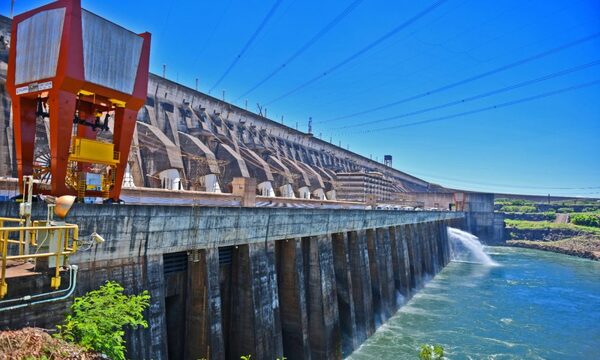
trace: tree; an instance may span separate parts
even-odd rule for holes
[[[81,297],[76,297],[71,307],[71,314],[67,315],[64,324],[57,327],[59,332],[56,336],[69,342],[76,343],[88,350],[92,350],[103,353],[113,360],[125,360],[124,327],[129,326],[133,328],[140,326],[144,328],[149,327],[143,316],[143,312],[149,305],[150,295],[145,291],[137,295],[124,295],[122,286],[116,282],[108,281],[97,290],[91,291]]]

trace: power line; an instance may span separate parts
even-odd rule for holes
[[[556,90],[547,92],[536,95],[523,98],[494,105],[488,106],[473,110],[445,116],[402,124],[386,127],[366,130],[359,132],[353,132],[356,133],[369,133],[414,126],[420,125],[452,119],[475,114],[487,111],[498,109],[536,100],[559,94],[584,88],[600,84],[600,79]]]
[[[246,96],[268,81],[287,66],[288,66],[299,56],[306,51],[333,28],[356,8],[363,0],[355,0],[331,21],[289,57],[278,67],[244,93],[237,98],[236,101]]]
[[[323,121],[331,122],[358,116],[384,109],[425,97],[429,95],[441,92],[493,75],[513,68],[554,54],[567,49],[584,43],[596,39],[600,37],[600,32],[595,33],[567,43],[506,65],[482,73],[450,84],[399,100],[350,114]]]
[[[254,41],[258,35],[263,29],[275,12],[282,2],[282,0],[276,0],[276,1],[271,8],[252,35],[245,44],[241,50],[232,62],[221,76],[209,91],[209,93],[217,87],[225,78],[235,66],[238,62]]]
[[[461,104],[495,95],[520,88],[526,86],[534,84],[570,74],[579,71],[587,69],[594,66],[600,65],[600,59],[584,64],[580,65],[540,77],[515,84],[480,94],[462,99],[449,102],[444,104],[426,108],[398,115],[375,120],[342,126],[332,129],[342,129],[358,127],[373,124],[385,122],[412,116]]]
[[[221,23],[225,16],[228,11],[231,4],[232,0],[229,0],[226,4],[223,11],[218,18],[215,24],[212,28],[209,34],[205,39],[193,62],[192,63],[192,67],[195,68],[198,62],[201,58],[205,50],[207,49],[208,45],[214,36]]]
[[[335,71],[359,57],[393,36],[402,30],[408,27],[440,6],[448,0],[438,0],[433,4],[412,17],[361,49],[335,65],[327,69],[322,73],[316,76],[291,90],[276,98],[269,101],[264,105],[270,105],[287,97],[308,86]]]
[[[593,190],[600,189],[600,186],[571,187],[550,187],[544,186],[522,185],[508,184],[488,183],[476,181],[461,180],[461,179],[442,177],[431,175],[411,172],[409,173],[420,177],[436,179],[436,181],[449,181],[473,185],[488,186],[492,186],[510,188],[525,188],[529,189],[552,190]]]

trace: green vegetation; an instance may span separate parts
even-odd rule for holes
[[[444,350],[442,346],[441,345],[437,345],[423,344],[421,347],[419,354],[419,360],[443,360],[444,358]]]
[[[534,202],[527,200],[518,199],[514,199],[498,198],[499,199],[495,199],[494,203],[497,205],[520,206],[533,205],[534,205]]]
[[[557,211],[559,213],[573,213],[574,211],[574,209],[573,208],[565,207],[560,207],[562,208],[558,208]]]
[[[522,230],[550,229],[562,230],[561,229],[577,231],[585,233],[600,235],[600,228],[596,228],[594,227],[577,225],[569,223],[567,224],[556,223],[545,221],[536,221],[514,220],[506,219],[505,223],[508,228],[514,228]]]
[[[149,305],[150,296],[146,290],[137,295],[124,295],[122,286],[116,282],[108,281],[97,290],[91,291],[81,297],[76,297],[71,308],[71,313],[66,318],[64,324],[57,327],[59,331],[57,337],[69,342],[75,343],[88,350],[94,350],[102,353],[114,360],[125,360],[124,332],[123,328],[127,326],[136,327],[140,326],[145,328],[149,326],[143,316],[143,312]]]
[[[572,224],[590,227],[600,228],[600,217],[599,215],[587,214],[572,214],[570,220]]]
[[[501,213],[502,212],[513,213],[533,213],[537,211],[537,209],[535,206],[525,205],[505,205],[500,208]]]

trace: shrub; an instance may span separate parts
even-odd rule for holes
[[[573,208],[565,207],[560,207],[562,208],[558,208],[557,211],[559,213],[569,213],[574,212],[574,209]]]
[[[91,291],[81,297],[76,297],[71,307],[71,314],[67,315],[63,325],[59,325],[57,337],[70,342],[76,343],[87,349],[103,353],[113,360],[125,360],[124,332],[123,327],[128,326],[134,328],[138,326],[146,328],[148,324],[143,317],[143,311],[148,307],[150,297],[147,291],[143,291],[141,294],[128,296],[123,294],[123,287],[116,282],[108,281],[97,290]]]
[[[442,346],[440,345],[435,345],[423,344],[422,346],[421,344],[421,349],[419,355],[419,359],[422,360],[440,360],[444,359],[444,350]]]
[[[588,214],[575,214],[573,215],[572,215],[570,220],[572,224],[579,225],[592,227],[596,227],[600,228],[600,216],[596,215]]]
[[[500,210],[501,212],[514,213],[532,213],[537,211],[535,210],[537,210],[535,206],[527,206],[523,205],[519,206],[513,205],[503,205]]]

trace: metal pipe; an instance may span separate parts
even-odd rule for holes
[[[51,298],[29,303],[20,304],[3,308],[0,308],[0,312],[17,309],[25,307],[44,303],[57,301],[62,300],[69,298],[73,294],[76,287],[77,279],[78,265],[69,265],[70,273],[70,283],[68,288],[63,290],[53,291],[51,292],[33,295],[29,295],[16,299],[11,299],[0,301],[0,305],[5,304],[10,302],[21,301],[27,301],[31,299],[66,292],[68,293],[64,295],[59,297]]]

